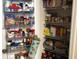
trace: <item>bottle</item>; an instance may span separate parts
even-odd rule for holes
[[[25,33],[26,32],[22,31],[22,36],[25,37]]]
[[[23,11],[23,3],[19,3],[20,8],[21,6],[21,11]]]
[[[62,27],[60,30],[60,35],[62,38],[64,34],[62,33],[64,33],[64,29]]]
[[[56,3],[55,7],[61,7],[61,5],[62,1],[60,0],[55,0],[56,2],[54,3]]]
[[[56,28],[56,36],[59,37],[60,35],[60,28],[58,28],[60,27]]]
[[[20,59],[20,56],[17,54],[15,54],[15,59]]]
[[[56,28],[55,27],[51,27],[51,29],[52,37],[56,37]]]
[[[24,45],[26,42],[26,38],[24,38],[23,41]]]

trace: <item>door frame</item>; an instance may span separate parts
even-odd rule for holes
[[[70,41],[69,54],[69,59],[77,59],[77,35],[76,37],[77,34],[76,29],[77,31],[76,26],[76,13],[77,9],[76,11],[77,7],[77,0],[73,0],[72,13],[72,17],[71,26],[71,30]]]

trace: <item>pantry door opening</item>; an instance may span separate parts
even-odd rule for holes
[[[74,48],[72,51],[71,47],[72,49],[74,45],[72,43],[73,40],[77,41],[75,39],[74,40],[72,36],[74,33],[73,34],[75,26],[74,25],[76,20],[75,19],[76,16],[74,14],[76,13],[75,8],[76,10],[76,4],[75,6],[76,2],[77,1],[71,0],[43,0],[43,6],[45,14],[45,18],[44,22],[45,20],[44,27],[44,32],[43,33],[45,41],[44,40],[43,47],[44,49],[43,50],[41,59],[46,59],[44,58],[53,59],[72,59],[71,56],[71,54],[72,56],[71,51],[73,52]]]

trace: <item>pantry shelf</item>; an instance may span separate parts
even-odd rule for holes
[[[19,29],[23,28],[27,28],[28,26],[24,26],[25,25],[21,26],[7,26],[4,28],[8,29],[11,28],[9,29],[17,28],[21,28]],[[33,27],[31,26],[29,26],[29,27]]]
[[[67,24],[63,23],[64,24],[60,23],[48,23],[50,22],[46,23],[46,26],[51,27],[49,26],[59,27],[70,28],[70,23]]]
[[[29,51],[31,45],[27,45],[26,44],[22,45],[23,46],[19,45],[15,46],[17,47],[13,46],[8,46],[7,44],[7,53],[11,53],[24,51]]]
[[[17,2],[17,1],[22,2],[32,2],[32,0],[7,0],[5,1]]]
[[[14,53],[22,51],[26,50],[22,48],[21,48],[18,46],[17,48],[13,47],[7,47],[7,53]]]
[[[6,53],[12,53],[16,54],[20,52],[24,52],[20,50],[11,50]],[[9,47],[8,51],[10,49]],[[26,51],[25,49],[24,51]]]
[[[46,40],[50,40],[57,41],[64,41],[65,37],[45,37]]]
[[[23,11],[19,12],[5,12],[4,14],[8,13],[9,15],[9,13],[18,14],[16,13],[21,14],[25,13],[30,14],[34,13],[34,11],[33,11]]]
[[[55,50],[50,51],[51,50],[47,49],[44,49],[45,51],[49,51],[49,52],[55,54],[59,54],[55,52]],[[61,48],[64,49],[66,48]]]
[[[20,37],[22,38],[7,38],[7,41],[13,40],[14,41],[20,41],[18,40],[22,41],[25,37]]]
[[[58,10],[56,11],[63,10],[65,11],[66,9],[66,11],[72,9],[71,7],[63,8],[65,7],[45,7],[45,10],[49,11]]]
[[[71,11],[72,13],[71,9],[73,8],[45,8],[45,11],[49,14],[57,13],[57,16],[71,16]]]

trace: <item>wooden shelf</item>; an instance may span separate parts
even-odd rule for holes
[[[66,39],[63,37],[50,37],[48,36],[44,38],[47,40],[58,41],[64,41]]]
[[[51,27],[49,26],[59,27],[70,28],[71,27],[69,22],[68,24],[62,23],[64,24],[60,23],[48,23],[44,25]]]
[[[52,10],[70,10],[72,8],[70,7],[66,8],[60,7],[47,7],[44,9],[49,11]]]
[[[55,10],[66,10],[64,8],[60,7],[56,8],[58,7],[46,7],[45,9],[46,11]]]
[[[57,13],[58,16],[71,16],[72,12],[71,10],[72,10],[71,6],[70,8],[66,8],[66,9],[59,7],[61,8],[51,8],[47,7],[46,9],[45,7],[45,11],[49,14]]]

